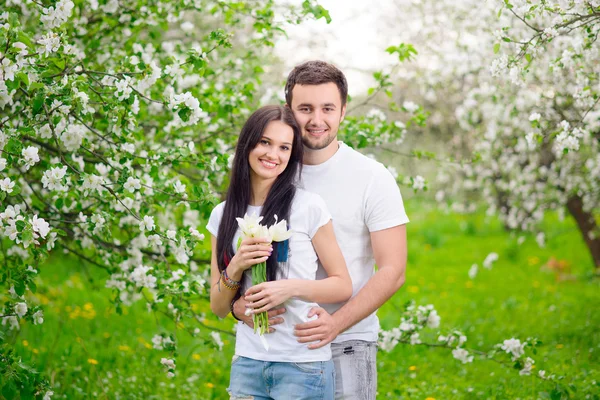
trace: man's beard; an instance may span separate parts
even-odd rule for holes
[[[316,139],[310,137],[310,134],[303,135],[303,143],[306,148],[313,150],[320,150],[325,148],[331,144],[334,139],[335,139],[336,135],[330,132],[327,136]]]

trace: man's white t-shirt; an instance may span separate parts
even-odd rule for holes
[[[235,354],[241,356],[264,361],[295,362],[303,362],[326,361],[331,359],[331,351],[328,345],[316,350],[309,350],[306,343],[298,343],[297,338],[293,333],[294,325],[309,321],[307,316],[311,308],[319,305],[296,298],[293,298],[284,303],[286,310],[283,323],[276,326],[274,333],[265,335],[269,345],[268,353],[260,341],[259,336],[248,326],[238,321],[237,326]],[[298,188],[291,206],[289,225],[290,229],[294,232],[289,243],[289,255],[287,263],[280,263],[283,270],[283,276],[278,276],[278,279],[298,279],[315,280],[318,267],[318,258],[312,244],[312,238],[320,228],[332,219],[323,200],[318,195]],[[207,227],[208,231],[216,237],[222,217],[225,201],[213,208]],[[245,292],[252,284],[250,268],[243,274],[241,293]],[[246,213],[260,215],[261,206],[249,206]],[[235,253],[240,231],[238,230],[232,243]]]
[[[409,223],[398,186],[394,178],[384,165],[339,142],[339,150],[329,159],[320,165],[303,165],[300,186],[321,196],[331,213],[336,238],[343,254],[353,283],[353,297],[364,286],[374,273],[375,262],[369,233]],[[375,312],[370,315],[337,337],[334,343],[350,340],[362,340],[374,342],[378,340],[379,322]],[[321,305],[330,313],[337,311],[344,303]],[[318,272],[318,277],[326,276],[321,266]]]

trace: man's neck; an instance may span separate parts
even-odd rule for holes
[[[326,148],[315,150],[310,149],[305,146],[304,148],[303,161],[303,165],[318,165],[323,163],[327,161],[336,154],[339,148],[339,141],[335,138]]]

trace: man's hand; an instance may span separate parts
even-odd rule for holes
[[[254,329],[252,315],[245,315],[247,308],[246,306],[247,302],[242,295],[234,304],[233,309],[235,316],[241,320],[245,324]],[[284,313],[287,309],[283,308],[273,309],[268,311],[269,325],[269,333],[275,332],[275,329],[271,326],[283,323],[283,318],[278,316]]]
[[[318,318],[312,321],[296,325],[294,333],[298,338],[299,343],[318,342],[307,345],[309,349],[318,349],[328,344],[336,338],[340,332],[339,331],[333,316],[329,314],[326,310],[320,307],[313,307],[307,316],[310,318],[317,314]]]

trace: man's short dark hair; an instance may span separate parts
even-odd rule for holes
[[[295,85],[318,85],[332,82],[336,84],[340,93],[342,107],[347,103],[348,87],[346,78],[342,72],[335,66],[323,61],[315,60],[305,62],[295,67],[288,76],[285,88],[285,93],[286,103],[291,107],[292,99],[292,92]]]

